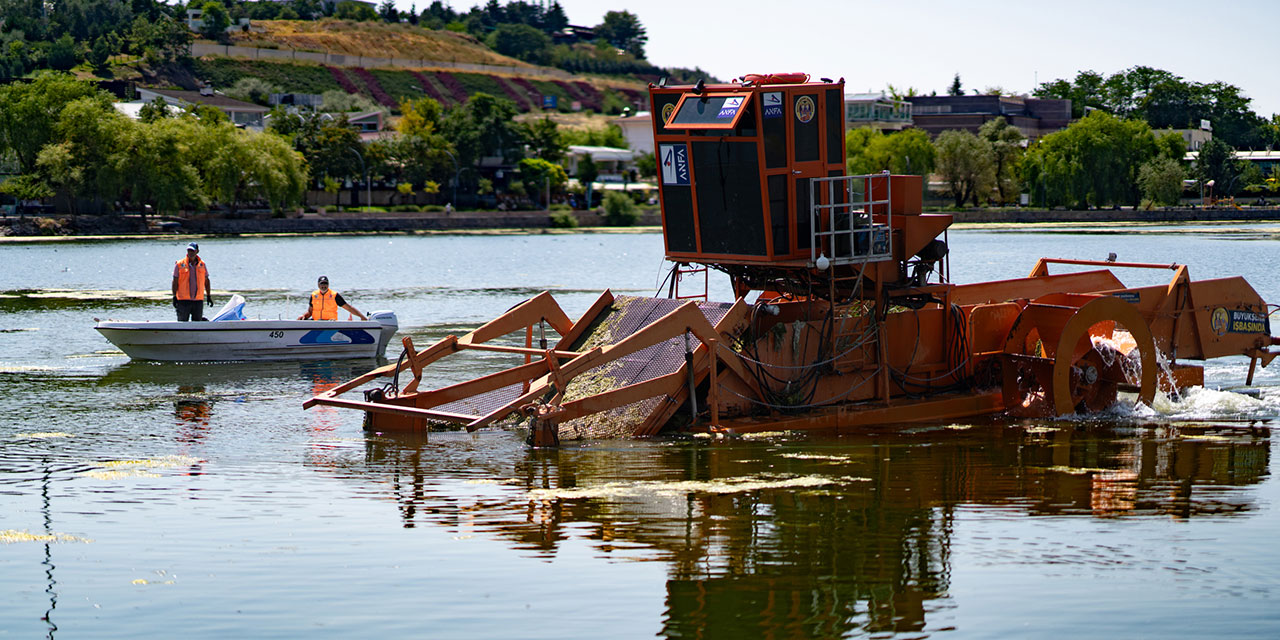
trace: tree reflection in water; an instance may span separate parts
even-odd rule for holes
[[[752,636],[825,637],[924,630],[928,614],[953,606],[948,597],[953,529],[958,508],[998,507],[1017,516],[1083,516],[1100,518],[1238,516],[1255,510],[1252,492],[1229,489],[1257,484],[1269,469],[1269,430],[1246,425],[1184,424],[1126,428],[986,424],[833,438],[807,437],[709,442],[701,440],[593,443],[577,448],[542,450],[486,447],[483,440],[451,433],[405,438],[367,435],[364,459],[316,458],[311,463],[347,478],[385,483],[398,503],[404,528],[430,522],[467,534],[507,539],[513,547],[553,562],[561,544],[575,537],[586,541],[604,557],[665,562],[669,567],[664,637],[742,634]],[[813,481],[798,488],[786,481],[799,478]]]

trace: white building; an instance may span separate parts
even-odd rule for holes
[[[654,153],[654,138],[652,116],[650,111],[641,111],[629,116],[626,115],[610,120],[611,123],[619,126],[629,146],[633,150],[644,153]]]
[[[567,151],[567,172],[571,177],[577,174],[580,161],[586,156],[590,156],[597,166],[598,172],[597,182],[626,182],[633,181],[629,173],[634,167],[634,160],[641,152],[633,150],[608,147],[577,145],[570,145]]]
[[[150,103],[159,97],[169,105],[180,109],[191,104],[201,104],[218,108],[228,115],[231,122],[235,125],[257,130],[261,130],[265,127],[263,117],[270,109],[256,104],[233,99],[216,93],[207,88],[200,91],[190,91],[143,88],[138,88],[138,99],[136,103]],[[116,108],[125,111],[120,107]]]

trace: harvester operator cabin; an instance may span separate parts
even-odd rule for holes
[[[734,277],[735,287],[768,288],[769,274],[822,271],[833,279],[868,263],[894,261],[889,230],[902,228],[904,221],[893,222],[892,216],[921,214],[921,182],[918,176],[845,176],[845,148],[843,110],[844,80],[810,82],[807,73],[749,75],[732,84],[649,87],[656,118],[653,122],[661,176],[660,188],[666,256],[673,261],[713,265]],[[915,222],[908,254],[896,259],[910,258],[945,230],[951,216],[939,216],[937,220]],[[899,273],[876,274],[888,264],[867,274],[877,279],[897,280]]]

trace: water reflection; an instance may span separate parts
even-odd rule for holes
[[[1269,429],[1248,425],[1184,424],[1108,429],[989,424],[970,427],[828,439],[815,438],[717,442],[693,441],[611,442],[555,451],[519,450],[518,444],[493,445],[503,434],[474,437],[453,433],[405,438],[366,435],[362,459],[352,449],[329,451],[311,461],[314,466],[362,484],[377,483],[377,494],[395,499],[404,528],[433,524],[464,535],[488,535],[552,563],[566,543],[586,543],[601,557],[665,562],[668,566],[665,637],[685,637],[732,631],[753,636],[837,637],[855,634],[922,631],[931,612],[949,608],[952,538],[958,511],[975,509],[999,514],[1015,529],[1030,517],[1217,518],[1246,516],[1257,509],[1250,487],[1265,478],[1269,463]]]
[[[53,613],[57,606],[57,582],[54,576],[56,566],[53,562],[51,549],[53,541],[47,538],[44,544],[44,556],[41,563],[45,570],[46,586],[45,591],[49,599],[49,605],[41,619],[47,626],[47,639],[52,640],[58,628],[53,619]],[[44,473],[41,480],[41,510],[45,536],[53,537],[52,518],[49,490],[52,473],[48,460],[44,460]]]

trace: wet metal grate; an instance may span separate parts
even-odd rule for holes
[[[681,335],[583,373],[575,378],[566,389],[564,401],[568,402],[670,374],[680,369],[685,361],[685,341]],[[592,322],[591,328],[572,346],[573,350],[584,351],[599,346],[618,343],[689,301],[620,296]],[[667,401],[683,402],[685,386],[679,383],[671,392],[564,423],[559,428],[561,439],[626,437],[632,435],[639,426]],[[705,316],[714,326],[727,314],[732,303],[697,303]],[[697,348],[698,342],[690,335],[690,348]]]

